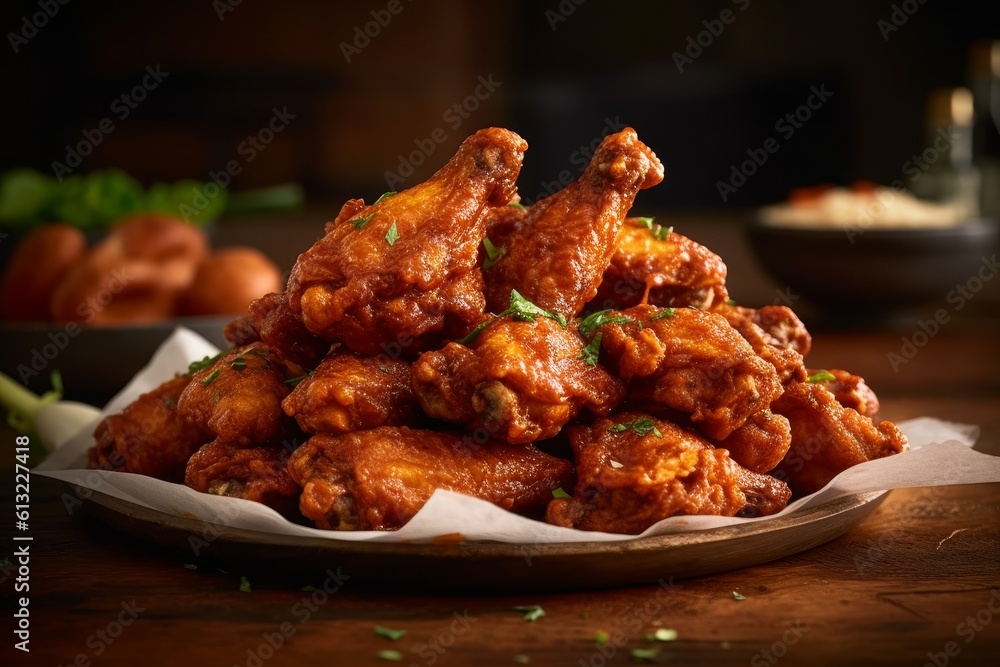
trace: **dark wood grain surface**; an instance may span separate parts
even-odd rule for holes
[[[476,594],[414,592],[402,586],[382,588],[332,564],[328,575],[303,582],[302,572],[253,573],[241,591],[242,571],[204,566],[190,570],[193,555],[162,550],[87,515],[58,482],[40,477],[31,479],[30,564],[30,654],[15,650],[17,559],[13,540],[13,431],[2,429],[0,503],[4,516],[0,554],[14,563],[0,568],[2,597],[0,665],[40,665],[340,665],[408,665],[579,665],[636,664],[635,649],[654,663],[684,665],[994,665],[1000,652],[1000,483],[895,490],[864,522],[832,542],[776,562],[701,578],[679,579],[664,571],[660,583],[585,592]],[[996,316],[982,310],[940,332],[904,366],[892,368],[886,356],[899,347],[908,325],[816,330],[812,367],[842,366],[865,375],[882,399],[882,417],[895,420],[925,415],[982,426],[978,449],[1000,456],[1000,367]],[[657,628],[677,631],[675,641],[645,641]],[[523,605],[540,605],[546,614],[534,621],[524,620]],[[378,625],[407,632],[395,641],[374,632]]]

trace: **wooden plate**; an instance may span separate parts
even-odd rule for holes
[[[398,543],[341,541],[264,533],[218,525],[168,514],[95,492],[86,506],[93,515],[121,531],[187,555],[185,562],[209,561],[228,571],[316,582],[329,570],[349,576],[352,586],[407,590],[454,591],[577,590],[634,585],[711,574],[768,562],[821,545],[845,533],[873,512],[889,492],[883,491],[849,496],[772,520],[686,533],[649,537],[616,542],[589,542],[550,544],[514,544],[491,542]]]

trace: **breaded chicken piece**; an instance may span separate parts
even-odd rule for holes
[[[191,381],[179,397],[177,409],[184,422],[210,440],[215,439],[243,447],[281,441],[295,432],[295,422],[285,415],[280,404],[292,389],[286,381],[286,368],[274,352],[260,342],[223,355],[211,365],[196,372]]]
[[[830,369],[824,372],[831,374],[834,379],[825,383],[826,388],[833,393],[839,403],[846,408],[850,408],[872,419],[876,417],[880,408],[879,401],[874,391],[870,388],[862,377],[840,369]],[[807,371],[810,377],[821,372],[813,369]]]
[[[142,474],[172,482],[182,481],[187,460],[209,439],[197,429],[185,423],[178,415],[178,399],[191,381],[190,375],[177,375],[152,391],[140,396],[120,413],[107,416],[97,427],[94,433],[96,444],[89,449],[88,454],[91,467],[101,469]]]
[[[668,228],[661,227],[651,218],[630,218],[626,219],[617,239],[615,251],[591,306],[596,309],[625,309],[643,302],[659,306],[693,307],[705,310],[716,304],[725,303],[729,297],[726,287],[727,267],[720,257],[704,246]]]
[[[292,449],[281,444],[245,447],[216,440],[200,448],[188,461],[184,481],[186,485],[200,492],[216,495],[240,498],[261,503],[289,518],[298,518],[298,502],[301,489],[287,471],[287,461]]]
[[[446,432],[411,429],[404,427],[381,427],[342,435],[315,435],[297,450],[289,461],[289,472],[302,488],[300,511],[320,528],[336,530],[396,530],[411,519],[437,489],[446,489],[486,500],[502,508],[519,513],[541,511],[552,497],[552,490],[573,484],[572,467],[569,461],[548,455],[529,445],[515,445],[494,441],[478,444],[474,438]]]
[[[269,293],[251,302],[249,309],[249,322],[237,320],[227,332],[227,339],[238,345],[244,341],[248,343],[261,340],[288,365],[297,366],[296,371],[315,368],[330,349],[330,344],[308,330],[290,306],[286,293]],[[253,337],[253,332],[257,332],[257,336]]]
[[[745,470],[730,458],[727,450],[715,448],[700,436],[671,422],[653,418],[639,412],[625,412],[595,420],[591,426],[576,425],[569,428],[569,435],[576,457],[577,483],[572,497],[552,499],[547,509],[546,521],[559,526],[615,533],[638,534],[662,519],[677,515],[703,514],[727,516],[759,516],[775,513],[785,506],[790,495],[788,487],[777,479]]]
[[[728,450],[732,459],[748,470],[759,473],[766,473],[775,468],[787,453],[791,445],[791,431],[789,422],[784,416],[772,413],[770,409],[765,408],[751,415],[743,424],[724,439],[712,443],[717,447]]]
[[[537,316],[534,321],[520,321],[508,315],[489,323],[466,345],[454,342],[437,351],[424,353],[414,364],[412,374],[413,389],[422,408],[431,417],[484,429],[493,437],[512,443],[527,443],[552,437],[584,407],[596,414],[607,414],[618,405],[624,394],[624,384],[599,365],[584,360],[584,344],[571,325],[564,326],[549,317]]]
[[[352,352],[333,352],[311,374],[304,378],[284,400],[282,406],[286,414],[294,418],[306,433],[342,433],[388,425],[414,425],[419,409],[410,385],[410,364],[401,360],[390,359],[387,355],[362,358]]]
[[[807,376],[803,359],[811,347],[811,337],[804,325],[790,308],[780,305],[770,305],[757,309],[730,305],[723,302],[712,310],[721,315],[748,341],[755,352],[762,358],[774,366],[783,384],[793,380],[804,381]]]
[[[782,394],[771,406],[773,411],[786,417],[791,424],[792,444],[787,454],[773,474],[786,481],[797,495],[810,494],[822,488],[841,472],[854,465],[901,452],[908,448],[905,436],[889,420],[876,424],[868,417],[840,404],[834,394],[821,382],[796,383],[787,386]]]
[[[660,309],[646,304],[621,311],[611,311],[608,322],[598,328],[603,335],[601,360],[622,379],[630,382],[627,403],[638,408],[654,410],[664,407],[686,413],[702,433],[715,440],[723,440],[745,423],[750,416],[767,407],[781,393],[781,385],[774,367],[757,356],[751,347],[721,316],[692,308]]]
[[[489,207],[506,205],[517,194],[515,184],[527,145],[522,138],[507,129],[491,128],[479,131],[465,140],[451,160],[428,180],[402,192],[382,197],[370,206],[360,206],[358,200],[350,201],[325,236],[299,257],[292,270],[287,289],[290,305],[308,329],[329,342],[342,341],[348,348],[366,355],[378,354],[386,346],[399,345],[410,358],[422,350],[435,348],[446,338],[463,336],[482,319],[485,307],[481,275],[476,266]]]
[[[639,141],[634,129],[628,128],[604,138],[580,178],[562,190],[532,205],[514,231],[500,239],[505,253],[489,268],[485,270],[487,308],[496,314],[506,307],[511,291],[515,290],[540,307],[571,317],[575,317],[594,296],[615,251],[615,240],[638,191],[655,185],[663,180],[663,168],[653,151]],[[502,214],[514,218],[514,214]]]

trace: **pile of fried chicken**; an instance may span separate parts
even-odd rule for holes
[[[627,217],[638,191],[663,181],[663,166],[631,128],[606,137],[577,181],[530,206],[520,205],[515,186],[527,143],[511,130],[489,127],[467,138],[449,162],[428,180],[402,192],[385,194],[372,204],[352,198],[293,267],[284,292],[264,295],[225,330],[233,349],[191,367],[98,425],[90,455],[92,466],[183,482],[197,491],[263,502],[290,519],[334,530],[394,530],[408,522],[437,489],[450,489],[559,526],[636,535],[666,517],[691,513],[751,517],[780,512],[792,496],[813,493],[849,466],[906,450],[906,439],[891,422],[874,422],[879,402],[862,378],[840,370],[809,370],[804,363],[812,338],[788,307],[741,308],[728,299],[725,263],[708,249],[649,218]]]

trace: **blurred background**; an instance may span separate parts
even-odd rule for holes
[[[228,0],[118,1],[18,0],[4,3],[0,16],[7,44],[2,60],[5,93],[1,171],[24,166],[56,178],[118,167],[144,185],[188,179],[225,185],[234,193],[287,183],[301,185],[306,207],[267,215],[222,218],[212,229],[212,245],[247,244],[263,250],[285,273],[349,197],[374,198],[422,181],[446,161],[464,137],[485,126],[501,125],[519,132],[530,144],[518,186],[524,201],[533,202],[577,178],[601,137],[629,124],[662,159],[668,176],[663,184],[640,194],[635,209],[709,246],[728,262],[732,298],[744,304],[793,303],[811,327],[843,324],[837,310],[819,309],[765,269],[747,241],[744,222],[756,207],[785,199],[794,188],[829,183],[847,186],[859,180],[913,187],[929,166],[919,162],[943,128],[962,123],[962,153],[938,159],[934,169],[970,166],[973,139],[983,192],[1000,193],[1000,50],[984,65],[970,55],[978,42],[1000,39],[1000,2],[912,0],[805,3],[792,0],[617,0],[377,0],[362,2]],[[995,327],[1000,288],[984,248],[957,275],[980,278],[973,298],[963,299],[962,317],[973,326]],[[978,86],[996,98],[972,120],[970,98],[942,110],[939,90]],[[958,315],[946,289],[936,288],[898,323],[905,332],[943,306]],[[816,272],[833,281],[852,269],[821,262]],[[975,121],[993,128],[986,139],[970,130]]]

